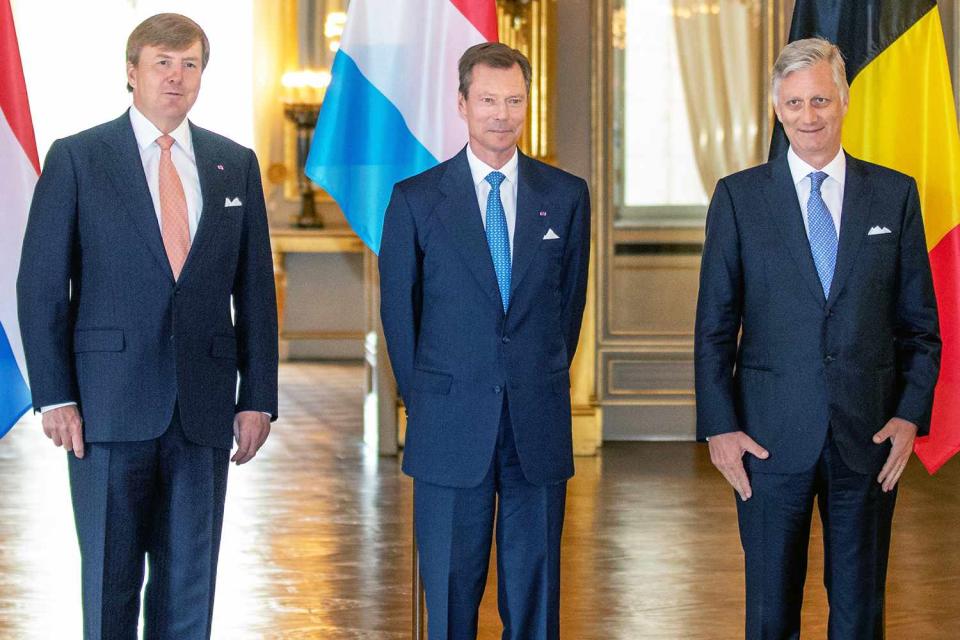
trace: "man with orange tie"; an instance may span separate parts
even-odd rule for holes
[[[53,143],[36,188],[24,242],[18,282],[18,305],[34,407],[42,413],[43,432],[67,452],[75,521],[81,551],[84,638],[136,639],[145,559],[150,569],[144,597],[144,638],[188,640],[209,638],[228,463],[247,463],[264,443],[277,412],[277,313],[268,229],[258,165],[254,152],[190,123],[186,116],[197,97],[210,46],[200,25],[178,14],[158,14],[136,26],[127,43],[127,81],[134,103],[120,118]],[[229,458],[233,439],[238,451]]]

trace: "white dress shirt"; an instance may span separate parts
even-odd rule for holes
[[[809,228],[807,206],[811,190],[811,181],[809,174],[818,171],[824,172],[828,176],[821,185],[821,195],[833,219],[835,229],[839,238],[846,167],[846,159],[842,147],[837,154],[823,169],[817,170],[804,161],[791,148],[787,151],[787,160],[799,201],[805,228],[809,236]]]
[[[486,228],[486,216],[487,200],[492,188],[491,184],[485,180],[492,171],[498,171],[506,177],[500,187],[500,194],[506,220],[510,250],[511,262],[513,255],[514,234],[516,223],[516,210],[518,183],[518,156],[516,149],[510,160],[501,169],[495,169],[486,164],[475,155],[468,143],[466,153],[476,191],[480,211],[484,228]]]
[[[171,148],[172,160],[182,183],[187,206],[190,240],[194,240],[202,210],[202,197],[199,178],[188,120],[185,118],[169,135],[176,141]],[[137,142],[144,171],[158,221],[162,221],[159,194],[159,165],[161,150],[156,141],[163,133],[143,115],[135,106],[130,106],[130,119]]]

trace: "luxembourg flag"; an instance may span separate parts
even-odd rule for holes
[[[306,175],[329,193],[337,201],[355,232],[376,254],[379,250],[384,213],[394,184],[455,155],[467,141],[467,130],[457,111],[459,57],[470,45],[497,40],[496,0],[354,0],[350,3],[345,28],[332,68],[332,80],[325,97],[306,164]]]
[[[0,0],[0,438],[7,432],[31,405],[23,348],[18,325],[16,302],[16,281],[22,245],[31,199],[39,174],[39,162],[11,8],[9,0]]]

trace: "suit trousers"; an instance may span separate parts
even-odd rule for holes
[[[445,487],[420,481],[414,481],[414,519],[427,607],[429,640],[471,640],[477,637],[478,611],[484,590],[490,558],[492,531],[496,520],[496,543],[499,613],[503,626],[502,639],[507,640],[556,640],[559,636],[560,546],[565,504],[566,482],[542,486],[531,485],[523,474],[505,401],[500,423],[497,444],[489,470],[479,486],[468,488]]]
[[[168,429],[157,439],[135,442],[87,443],[83,460],[68,453],[71,492],[81,555],[84,640],[136,640],[146,558],[150,573],[144,596],[144,640],[199,640],[209,638],[230,450],[198,445],[186,439],[176,407]]]
[[[896,492],[883,493],[875,475],[857,474],[845,464],[837,448],[831,431],[829,431],[818,462],[808,471],[792,474],[751,473],[753,497],[745,502],[736,496],[741,540],[746,561],[746,639],[751,640],[784,640],[800,638],[800,616],[806,572],[813,503],[816,498],[823,527],[824,579],[829,605],[828,639],[833,640],[878,640],[884,638],[884,600],[887,565]]]

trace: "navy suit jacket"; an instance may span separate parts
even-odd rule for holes
[[[258,166],[254,153],[221,136],[190,124],[203,201],[201,219],[179,280],[174,281],[129,116],[127,112],[118,119],[53,143],[33,197],[24,243],[17,286],[19,317],[35,408],[76,400],[84,420],[84,435],[87,442],[148,440],[164,433],[177,406],[186,436],[197,444],[230,449],[234,412],[249,409],[277,414],[277,315],[269,235]],[[225,200],[240,197],[241,207],[225,207]]]
[[[889,453],[889,444],[875,445],[871,437],[893,416],[915,422],[921,435],[928,431],[934,388],[938,376],[941,345],[936,305],[916,185],[911,177],[848,156],[837,262],[829,297],[826,301],[813,262],[794,183],[785,156],[720,180],[708,211],[695,334],[695,353],[698,438],[742,429],[770,452],[768,461],[746,456],[749,469],[763,472],[790,473],[809,469],[819,458],[829,425],[845,464],[859,473],[876,474]],[[891,232],[868,235],[873,227]]]
[[[504,311],[465,149],[455,157],[395,186],[385,219],[379,262],[381,283],[381,315],[389,354],[400,392],[409,415],[402,469],[418,480],[453,487],[472,487],[482,482],[491,462],[506,394],[516,445],[526,479],[537,485],[561,482],[573,474],[569,369],[576,349],[585,301],[589,256],[590,213],[588,188],[584,180],[519,154],[517,212],[513,251],[510,307]],[[551,228],[559,239],[543,239]]]

